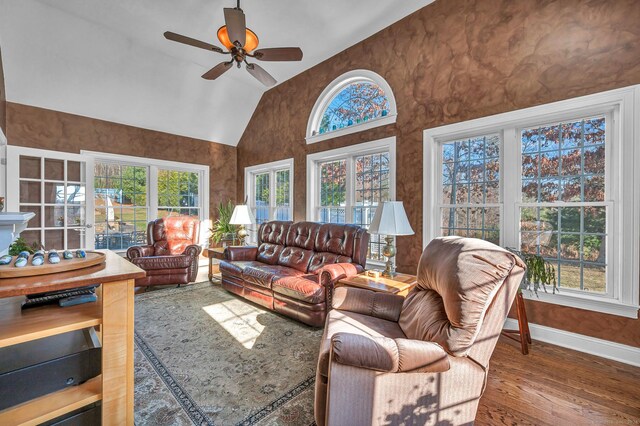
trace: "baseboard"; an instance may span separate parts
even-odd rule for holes
[[[529,325],[532,339],[537,340],[586,353],[621,362],[627,364],[640,367],[640,348],[630,346],[592,337],[557,329],[531,323]],[[518,324],[516,319],[508,318],[505,323],[505,328],[512,329],[518,329]]]

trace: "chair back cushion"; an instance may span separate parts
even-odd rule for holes
[[[311,258],[314,254],[312,250],[314,246],[316,236],[320,224],[312,222],[299,222],[290,224],[285,241],[287,245],[280,254],[278,261],[279,265],[287,266],[306,273],[308,269]]]
[[[155,256],[172,255],[181,255],[187,246],[198,243],[200,222],[199,218],[186,216],[171,216],[153,221],[148,224],[147,231],[147,237],[149,245],[153,245]]]
[[[258,252],[256,260],[268,264],[273,265],[277,264],[286,242],[287,235],[291,222],[287,221],[272,221],[261,224],[258,231]]]
[[[483,325],[483,320],[495,297],[515,267],[520,273],[525,266],[519,258],[506,250],[491,243],[479,239],[456,237],[445,237],[432,240],[423,252],[418,268],[417,285],[405,300],[399,322],[401,328],[408,338],[439,343],[446,351],[456,356],[465,356],[475,341]]]

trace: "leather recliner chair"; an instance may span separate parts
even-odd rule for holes
[[[183,216],[173,216],[149,222],[147,226],[147,245],[130,247],[127,251],[127,258],[147,273],[146,278],[135,279],[136,286],[144,286],[178,284],[185,284],[195,281],[198,273],[198,258],[202,248],[197,244],[199,237],[199,230],[200,222],[198,218]]]
[[[325,330],[320,349],[315,386],[315,417],[318,425],[394,425],[407,424],[450,425],[473,424],[479,401],[486,387],[489,361],[501,332],[503,324],[516,295],[524,272],[524,264],[517,256],[491,243],[476,239],[456,237],[445,237],[432,240],[424,251],[419,263],[417,285],[406,297],[341,286],[335,289],[332,309],[327,316]]]

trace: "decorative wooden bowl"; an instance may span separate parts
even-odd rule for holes
[[[31,262],[33,255],[29,256],[28,262],[26,266],[19,268],[14,266],[16,256],[9,265],[0,265],[0,278],[15,278],[49,274],[81,269],[101,264],[105,262],[106,256],[104,253],[87,251],[85,258],[79,258],[75,257],[67,260],[63,259],[62,252],[59,253],[61,259],[59,264],[53,264],[49,263],[47,254],[45,254],[45,263],[39,266],[32,265]]]

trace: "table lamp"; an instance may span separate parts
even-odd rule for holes
[[[245,239],[248,234],[248,232],[245,227],[245,225],[255,224],[255,218],[249,206],[245,204],[240,205],[236,205],[229,223],[235,225],[240,225],[240,228],[237,233],[239,238],[241,241],[241,245],[245,245]]]
[[[386,246],[385,244],[382,254],[387,258],[386,267],[382,274],[384,277],[392,277],[396,274],[393,269],[393,262],[392,258],[396,255],[396,250],[393,241],[394,236],[413,235],[414,232],[408,220],[402,201],[387,201],[377,207],[374,217],[369,227],[369,232],[373,234],[380,234],[385,235]]]

